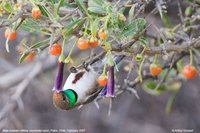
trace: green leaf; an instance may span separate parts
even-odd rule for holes
[[[37,48],[43,45],[48,43],[50,41],[49,37],[48,39],[44,40],[41,41],[36,43],[37,44],[32,45],[31,48]]]
[[[38,42],[30,47],[30,48],[34,49],[32,48],[37,48],[45,44],[46,44],[50,41],[49,37],[48,39],[40,41],[41,42]],[[25,60],[29,53],[23,53],[18,62],[21,63]]]
[[[48,11],[48,10],[45,6],[41,5],[39,5],[39,7],[43,15],[47,17],[54,23],[56,23],[56,17]]]
[[[182,85],[182,82],[178,81],[176,81],[167,85],[167,90],[175,92],[179,91]]]
[[[43,15],[47,17],[49,17],[47,13],[46,12],[46,8],[44,7],[45,6],[39,5],[38,6],[42,14]]]
[[[87,14],[88,14],[87,10],[83,2],[83,0],[75,0],[76,3],[80,9],[81,10]]]
[[[58,0],[50,0],[53,5],[54,4],[58,2]],[[49,1],[49,0],[48,0],[48,1]]]
[[[162,20],[164,24],[167,28],[172,28],[173,26],[171,21],[168,15],[164,13],[163,14]]]
[[[176,64],[178,72],[181,73],[183,71],[184,65],[184,60],[186,59],[182,58],[184,59],[179,60]]]
[[[59,8],[64,5],[65,1],[66,0],[60,0],[58,4],[58,8]]]
[[[63,7],[68,8],[75,8],[73,9],[77,8],[77,5],[74,3],[70,3],[64,2],[63,5]]]
[[[88,10],[89,11],[92,13],[98,14],[101,15],[105,15],[107,13],[103,8],[95,7],[89,7]]]
[[[41,33],[47,35],[49,35],[49,33],[45,31],[42,31],[39,26],[36,25],[40,25],[44,23],[43,22],[39,20],[31,19],[27,19],[22,23],[23,24],[19,27],[26,31],[30,32],[34,32]]]
[[[144,90],[148,93],[152,95],[159,95],[163,92],[166,91],[166,86],[162,84],[157,88],[157,90],[154,89],[156,88],[158,83],[157,83],[154,81],[148,80],[150,81],[146,81],[143,85],[143,90]]]
[[[135,36],[136,34],[144,29],[146,24],[146,20],[142,18],[138,18],[140,19],[137,19],[129,24],[130,25],[125,26],[123,31],[122,31],[121,35],[125,37],[131,36]]]
[[[88,3],[89,8],[91,6],[101,6],[106,3],[104,2],[106,1],[101,0],[89,0]]]
[[[60,7],[64,5],[65,0],[60,0],[56,11],[58,15],[59,9]]]
[[[128,18],[129,22],[130,22],[134,20],[133,16],[134,18],[134,16],[136,4],[133,4],[129,11],[129,20]]]
[[[99,19],[95,19],[91,25],[91,32],[93,36],[96,36],[97,35],[97,31],[99,22]]]
[[[165,110],[165,112],[168,116],[170,114],[172,107],[173,104],[175,100],[177,93],[178,92],[174,92],[169,98],[166,105]]]
[[[12,6],[10,5],[12,4],[7,3],[4,5],[4,9],[8,12],[12,12],[13,10]]]
[[[176,76],[176,72],[177,73],[175,69],[171,69],[169,72],[169,73],[166,79],[169,79]],[[164,69],[162,73],[159,75],[163,78],[164,78],[168,70],[169,69]]]
[[[91,11],[89,12],[101,15],[105,15],[107,12],[105,8],[102,8],[106,6],[102,6],[106,3],[104,1],[100,0],[89,0],[88,3],[88,11]]]
[[[148,44],[147,37],[140,37],[139,40],[142,44],[147,45]]]
[[[85,19],[78,19],[80,20],[76,20],[72,22],[65,27],[63,31],[63,36],[66,38],[71,34],[79,27],[84,23]]]
[[[18,62],[21,63],[25,60],[28,55],[28,53],[23,53]]]

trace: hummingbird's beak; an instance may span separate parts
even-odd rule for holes
[[[63,110],[69,110],[70,108],[70,103],[68,97],[65,97],[67,96],[63,93],[65,92],[59,91],[61,92],[54,91],[53,96],[53,102],[55,107],[60,109]]]

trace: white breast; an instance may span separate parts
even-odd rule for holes
[[[91,70],[88,72],[84,70],[85,73],[83,75],[75,84],[71,82],[73,82],[75,78],[75,75],[78,73],[71,73],[68,77],[63,88],[63,90],[71,89],[75,91],[78,95],[78,97],[77,102],[81,102],[85,100],[86,96],[85,93],[86,92],[95,86],[97,81],[98,75],[97,73]]]

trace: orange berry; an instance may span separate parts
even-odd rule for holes
[[[94,48],[98,46],[99,44],[99,43],[96,37],[91,37],[90,41],[89,42],[89,46],[92,48]]]
[[[77,42],[77,47],[82,50],[87,49],[90,47],[88,40],[83,38],[79,38]]]
[[[62,50],[61,46],[59,45],[61,44],[56,43],[52,45],[49,51],[50,54],[56,56],[61,54]]]
[[[30,62],[34,60],[36,55],[37,54],[33,51],[31,52],[30,52],[26,58],[27,59],[25,60]]]
[[[9,37],[9,40],[14,40],[15,39],[17,35],[16,31],[12,31],[11,29],[6,29],[5,34],[5,38],[8,39]]]
[[[107,32],[102,29],[100,29],[98,33],[99,38],[103,40],[106,39],[107,35]]]
[[[196,77],[198,72],[197,73],[197,69],[193,66],[189,65],[186,65],[183,70],[183,74],[185,78],[191,79]]]
[[[102,75],[100,76],[99,76],[98,80],[98,84],[102,87],[106,86],[106,85],[108,81],[107,77]]]
[[[34,7],[32,10],[32,18],[37,19],[39,19],[40,18],[42,13],[41,12],[39,8],[38,7]]]
[[[151,64],[150,67],[150,71],[151,75],[156,76],[154,75],[159,75],[162,71],[163,70],[162,67],[156,64]]]

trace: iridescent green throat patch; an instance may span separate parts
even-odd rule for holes
[[[65,89],[64,93],[68,98],[69,99],[70,107],[70,108],[74,107],[75,104],[77,100],[77,96],[76,92],[70,89],[66,90]]]

